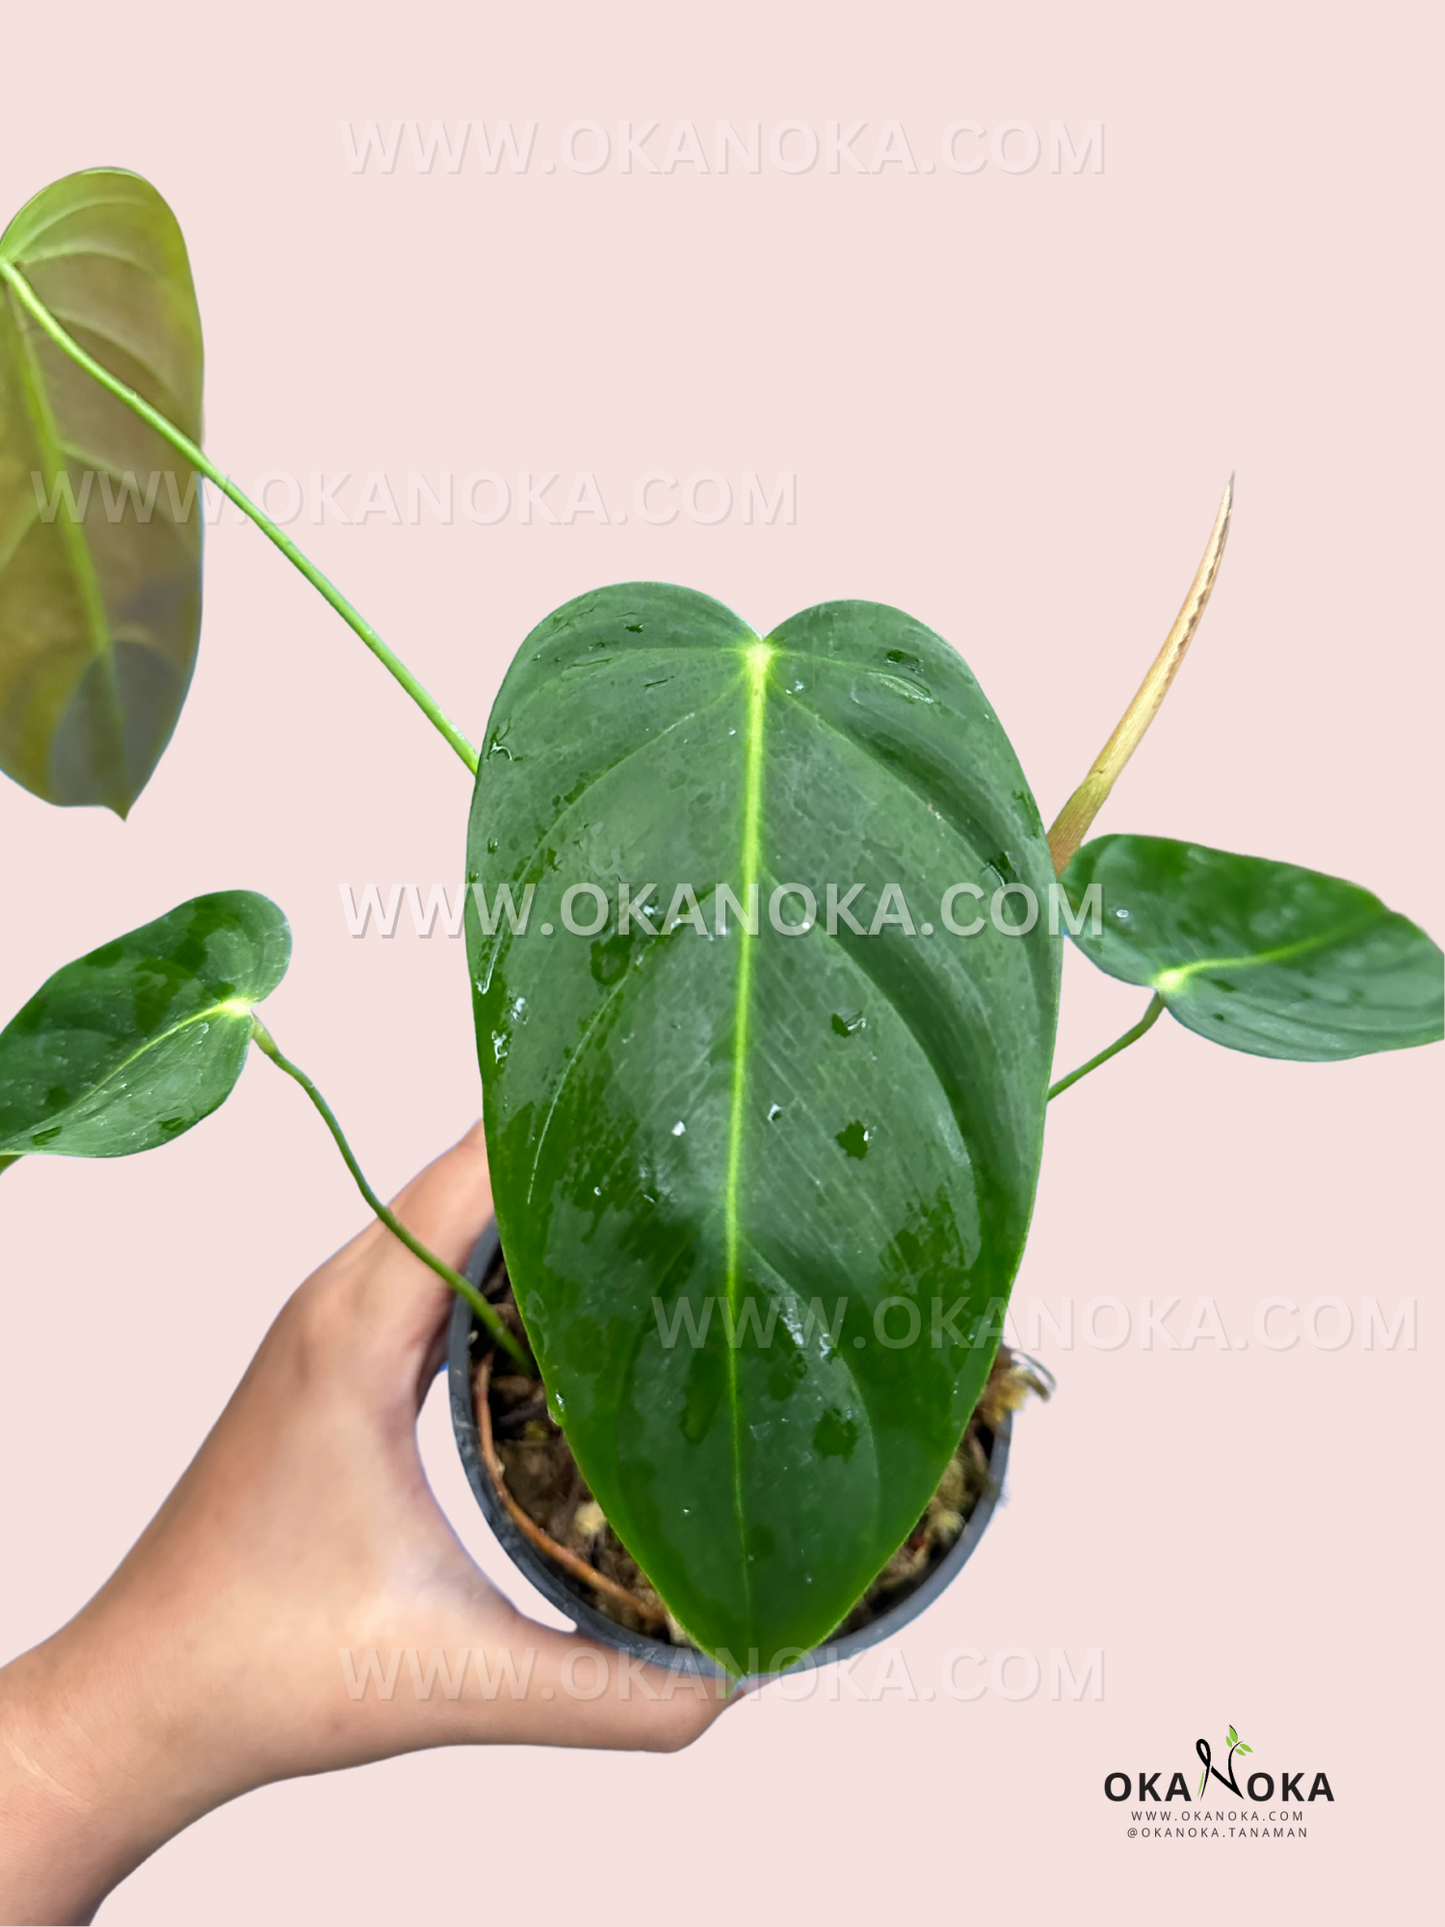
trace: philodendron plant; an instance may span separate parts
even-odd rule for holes
[[[607,1518],[688,1634],[722,1656],[812,1647],[838,1625],[921,1516],[985,1383],[1030,1221],[1048,1101],[1168,1014],[1206,1039],[1258,1055],[1320,1061],[1421,1044],[1442,1036],[1442,953],[1426,934],[1359,886],[1289,865],[1149,836],[1083,837],[1176,673],[1208,599],[1228,532],[1229,490],[1180,618],[1118,729],[1048,835],[1007,735],[960,655],[921,622],[876,603],[836,602],[807,610],[764,634],[701,593],[656,583],[614,585],[566,603],[521,643],[476,751],[347,601],[201,451],[201,329],[183,240],[167,204],[137,176],[106,169],[69,176],[32,199],[0,238],[0,765],[47,801],[129,810],[162,753],[183,702],[200,630],[202,476],[240,505],[402,683],[475,778],[467,842],[467,936],[489,1153],[505,1261],[552,1411]],[[265,897],[228,890],[187,903],[57,971],[0,1034],[0,1157],[128,1155],[180,1135],[226,1099],[253,1043],[302,1084],[325,1118],[372,1209],[460,1292],[519,1363],[530,1363],[487,1299],[415,1240],[367,1186],[332,1113],[255,1014],[287,968],[289,929]],[[1064,933],[1102,969],[1149,991],[1148,1008],[1126,1036],[1050,1088]]]

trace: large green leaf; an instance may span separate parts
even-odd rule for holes
[[[124,817],[151,774],[174,728],[193,670],[201,616],[202,509],[197,474],[156,433],[66,356],[22,308],[14,290],[0,282],[0,768],[40,797],[57,804],[105,804]],[[79,345],[197,442],[201,439],[202,332],[184,241],[170,207],[142,178],[105,168],[70,175],[35,195],[0,236],[0,259],[13,265]]]
[[[960,1436],[989,1368],[1033,1202],[1057,1005],[1059,943],[1048,935],[1049,858],[1037,809],[1008,741],[967,667],[939,637],[898,611],[863,602],[828,604],[794,617],[764,641],[722,605],[682,588],[632,583],[578,598],[536,628],[508,671],[489,725],[471,813],[468,932],[496,1208],[511,1275],[561,1424],[605,1512],[684,1625],[708,1649],[761,1664],[828,1635],[916,1522]],[[1005,881],[1032,887],[1043,907],[1029,935],[1006,937],[988,919],[988,900]],[[826,934],[828,883],[869,931],[892,883],[918,928]],[[813,890],[820,921],[803,935],[782,935],[768,917],[773,890],[797,882]],[[580,883],[607,893],[611,924],[589,938],[564,929],[563,892]],[[519,908],[535,885],[526,934],[483,930],[505,882]],[[652,912],[657,935],[619,927],[620,885]],[[985,923],[971,938],[945,931],[940,905],[955,883],[984,892],[954,902],[955,923]],[[758,935],[733,910],[719,932],[720,885],[746,907],[760,885]],[[662,929],[681,885],[694,889],[700,921]],[[795,896],[779,904],[782,921],[804,920]],[[1010,896],[999,914],[1022,921],[1023,898]],[[595,909],[584,895],[571,912],[585,926]]]
[[[1439,1040],[1445,1011],[1445,979],[1440,948],[1417,926],[1358,885],[1296,866],[1162,838],[1115,834],[1085,844],[1062,878],[1076,914],[1092,885],[1099,890],[1099,935],[1087,920],[1076,942],[1109,975],[1153,988],[1179,1023],[1218,1043],[1253,1054],[1294,1060],[1335,1060]]]
[[[201,896],[60,969],[0,1033],[0,1158],[28,1153],[100,1157],[127,1155],[169,1142],[216,1109],[227,1098],[244,1065],[251,1034],[250,1010],[278,985],[290,959],[290,932],[278,906],[248,890]]]

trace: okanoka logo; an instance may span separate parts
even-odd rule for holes
[[[1227,1727],[1218,1758],[1210,1738],[1200,1737],[1193,1744],[1200,1771],[1180,1767],[1110,1772],[1103,1781],[1106,1798],[1113,1803],[1138,1802],[1130,1812],[1129,1837],[1307,1838],[1306,1811],[1313,1802],[1336,1800],[1328,1774],[1323,1768],[1293,1767],[1276,1759],[1267,1770],[1256,1763],[1253,1748],[1232,1724]]]
[[[1195,1741],[1196,1752],[1203,1764],[1197,1797],[1202,1798],[1208,1781],[1212,1777],[1227,1787],[1239,1798],[1245,1797],[1235,1778],[1234,1763],[1235,1755],[1251,1755],[1254,1749],[1239,1738],[1234,1726],[1230,1725],[1227,1730],[1228,1751],[1223,1774],[1213,1763],[1210,1742],[1203,1737]]]

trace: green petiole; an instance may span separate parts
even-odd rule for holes
[[[367,1205],[396,1238],[466,1301],[489,1330],[497,1344],[507,1352],[522,1371],[531,1376],[532,1368],[525,1352],[491,1305],[469,1281],[424,1245],[379,1198],[365,1178],[334,1114],[310,1078],[284,1055],[253,1011],[251,1015],[252,1040],[276,1065],[302,1087],[326,1123]]]
[[[212,463],[202,450],[139,394],[104,368],[61,326],[13,263],[0,257],[0,277],[43,332],[78,366],[142,419],[235,503],[312,585],[370,649],[453,748],[474,776],[478,766],[478,752],[374,629],[270,517]]]
[[[1164,997],[1156,993],[1139,1022],[1132,1027],[1097,1055],[1050,1087],[1045,1101],[1049,1101],[1145,1035],[1165,1009]]]

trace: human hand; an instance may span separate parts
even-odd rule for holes
[[[77,1617],[47,1642],[0,1671],[0,1917],[5,1923],[87,1921],[106,1894],[164,1841],[214,1807],[273,1780],[355,1765],[428,1746],[493,1742],[671,1750],[693,1741],[728,1702],[710,1681],[618,1664],[618,1655],[525,1620],[491,1587],[461,1546],[427,1485],[416,1442],[416,1417],[443,1357],[452,1297],[447,1287],[376,1222],[314,1274],[287,1302],[203,1448],[115,1575]],[[450,1263],[461,1266],[492,1208],[480,1126],[403,1190],[394,1207],[407,1226]],[[405,1666],[389,1698],[348,1688],[343,1652],[359,1672],[366,1649],[444,1655],[453,1680],[463,1648],[487,1660],[491,1691],[472,1662],[457,1697],[419,1691]],[[584,1701],[571,1682],[581,1648],[606,1659],[606,1690]],[[505,1655],[516,1667],[501,1688]],[[584,1666],[581,1685],[603,1676]]]

